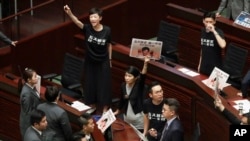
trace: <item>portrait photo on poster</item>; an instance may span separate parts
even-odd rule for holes
[[[161,55],[162,45],[163,44],[162,41],[149,40],[134,38],[132,40],[130,51],[130,57],[140,58],[149,57],[151,58],[149,59],[159,60]]]

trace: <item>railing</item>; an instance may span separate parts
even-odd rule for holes
[[[13,7],[11,6],[14,5],[14,9],[15,13],[9,16],[2,19],[0,19],[0,30],[7,36],[11,39],[14,40],[20,40],[20,39],[32,34],[36,33],[42,30],[42,27],[38,29],[33,27],[40,27],[39,18],[38,16],[40,15],[38,11],[37,14],[30,14],[31,12],[34,13],[40,9],[45,8],[52,3],[56,1],[54,0],[48,0],[48,1],[38,4],[29,8],[23,10],[19,12],[17,12],[17,3],[15,0],[13,4],[9,1],[10,7],[9,5],[10,12]],[[7,45],[1,42],[0,45],[2,46],[4,46]],[[32,4],[33,6],[33,1]]]
[[[5,17],[2,19],[0,19],[0,31],[1,31],[8,37],[13,40],[20,40],[24,38],[37,33],[53,27],[65,21],[65,15],[63,9],[63,5],[68,4],[72,7],[74,7],[73,4],[73,0],[48,0],[44,2],[43,0],[42,4],[40,1],[32,0],[28,1],[28,0],[23,1],[9,0],[8,3],[10,11],[12,11],[9,16]],[[7,45],[0,41],[0,47],[6,46]],[[22,10],[18,12],[19,9],[25,9],[23,10]],[[52,14],[47,14],[50,12]]]

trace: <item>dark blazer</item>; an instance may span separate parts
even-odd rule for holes
[[[37,109],[44,111],[45,113],[48,124],[48,126],[46,132],[44,133],[47,139],[53,141],[71,141],[72,131],[68,116],[64,109],[63,109],[56,104],[56,103],[47,102],[45,103],[39,104],[37,107]]]
[[[37,105],[41,103],[40,98],[36,93],[36,91],[31,88],[31,87],[26,84],[23,85],[22,90],[20,96],[21,111],[20,112],[20,127],[21,135],[24,136],[24,134],[27,128],[31,125],[30,122],[30,115],[33,110],[37,108]]]
[[[167,130],[167,131],[164,132],[163,130],[162,137],[161,141],[184,141],[184,133],[183,126],[181,124],[180,120],[177,118],[175,118],[169,126]]]
[[[30,126],[26,131],[24,137],[24,141],[42,141],[42,137],[36,130],[31,127],[33,126]]]
[[[143,109],[143,102],[145,95],[146,88],[145,87],[145,78],[146,76],[141,74],[140,76],[135,83],[128,98],[125,98],[125,95],[127,95],[126,88],[126,83],[124,82],[122,83],[121,88],[121,94],[120,103],[118,108],[121,110],[124,110],[126,115],[126,113],[128,105],[129,100],[130,102],[132,107],[135,114],[140,113]]]
[[[239,124],[241,124],[241,120],[240,120],[229,111],[226,109],[225,108],[222,112],[222,113],[231,124],[241,125]]]

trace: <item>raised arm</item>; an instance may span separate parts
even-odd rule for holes
[[[217,41],[219,46],[221,47],[219,48],[225,48],[226,46],[226,42],[224,38],[215,30],[215,26],[212,24],[208,24],[207,27],[208,30],[213,33]]]
[[[64,8],[65,13],[69,16],[72,21],[81,29],[83,29],[84,25],[72,12],[68,5],[65,5]]]
[[[216,16],[219,17],[221,16],[221,12],[225,9],[227,2],[227,0],[221,0],[220,4],[216,13]]]
[[[225,48],[226,47],[226,43],[225,39],[222,38],[220,34],[218,34],[218,33],[215,29],[213,33],[218,43],[221,48]]]
[[[147,66],[149,61],[150,61],[149,57],[145,57],[144,59],[144,63],[141,74],[146,74],[147,72]]]

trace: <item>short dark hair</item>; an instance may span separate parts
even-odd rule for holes
[[[148,88],[148,92],[151,93],[152,93],[152,89],[155,85],[156,86],[161,84],[157,81],[153,81],[153,83],[152,81]]]
[[[146,50],[150,51],[149,47],[144,47],[143,46],[142,51]]]
[[[86,126],[89,122],[88,121],[93,118],[92,117],[91,115],[87,113],[83,113],[78,119],[79,122],[81,127],[84,126]]]
[[[28,82],[28,79],[32,79],[33,73],[36,72],[34,69],[30,68],[25,68],[24,72],[23,73],[23,78],[25,82]]]
[[[140,74],[140,72],[138,68],[134,66],[129,66],[126,70],[125,72],[131,74],[135,77],[139,76]]]
[[[57,86],[47,86],[46,88],[45,97],[48,102],[54,102],[58,96],[59,94],[59,90]]]
[[[165,99],[164,100],[164,104],[169,106],[170,109],[174,111],[176,112],[174,113],[178,113],[178,112],[180,105],[179,101],[175,98],[167,98]]]
[[[36,123],[38,123],[39,124],[45,116],[45,112],[44,112],[41,110],[36,109],[31,112],[30,120],[30,124],[33,125]]]
[[[101,18],[103,14],[103,11],[100,9],[95,7],[93,9],[92,7],[89,11],[89,15],[94,14],[98,14]]]
[[[208,18],[213,18],[211,19],[216,20],[216,16],[214,12],[205,12],[203,16],[203,19]]]

